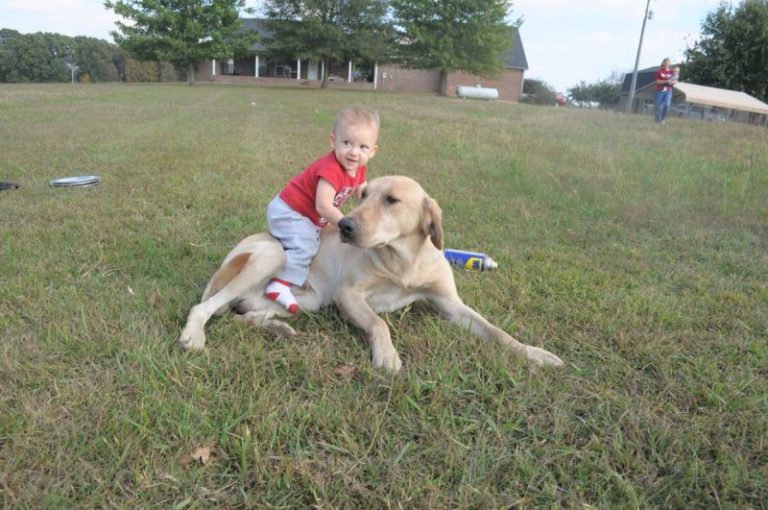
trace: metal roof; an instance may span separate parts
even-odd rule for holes
[[[700,104],[723,108],[756,113],[768,114],[768,105],[744,92],[723,89],[687,83],[679,82],[674,87],[674,96],[682,95],[684,101],[695,104]]]
[[[695,104],[755,113],[768,114],[768,105],[744,92],[736,91],[688,83],[680,82],[674,85],[673,92],[675,100]],[[646,98],[652,98],[655,94],[655,88],[653,84],[649,85],[637,91],[637,95]]]

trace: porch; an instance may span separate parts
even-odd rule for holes
[[[198,67],[198,80],[203,81],[241,83],[262,83],[315,85],[319,87],[327,73],[329,83],[346,88],[377,89],[377,65],[360,64],[350,61],[342,63],[333,63],[327,66],[322,62],[295,60],[282,60],[261,55],[256,55],[247,58],[203,61]]]

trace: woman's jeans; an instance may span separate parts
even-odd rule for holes
[[[655,98],[655,120],[658,124],[666,120],[670,107],[672,98],[672,90],[665,90],[661,91],[657,91]]]

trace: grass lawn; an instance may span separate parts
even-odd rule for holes
[[[147,86],[0,86],[0,181],[18,182],[23,188],[0,192],[0,503],[2,508],[575,508],[767,508],[768,485],[768,129],[678,120],[657,127],[650,117],[413,95],[176,84]],[[374,370],[361,333],[331,310],[290,319],[300,336],[276,339],[224,317],[211,321],[206,353],[182,353],[175,343],[188,311],[225,254],[243,236],[265,229],[265,205],[292,176],[328,149],[328,134],[338,108],[362,103],[380,110],[383,122],[379,153],[371,164],[370,175],[403,174],[416,178],[443,207],[447,247],[487,252],[501,265],[496,273],[455,272],[463,300],[522,341],[548,349],[567,362],[563,369],[539,369],[438,319],[422,305],[386,316],[405,367],[397,377]],[[102,184],[89,188],[51,188],[49,178],[92,174],[102,176]]]

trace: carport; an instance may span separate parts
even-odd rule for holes
[[[768,126],[768,105],[744,92],[735,91],[689,83],[679,82],[674,86],[673,97],[673,114],[686,118],[714,121],[734,121],[764,125]],[[647,99],[653,99],[656,87],[652,84],[637,92],[639,96],[643,96]]]

